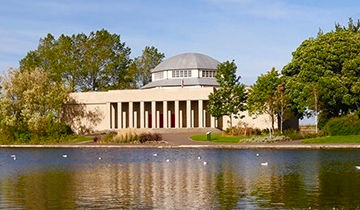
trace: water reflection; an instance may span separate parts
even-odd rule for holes
[[[223,209],[248,208],[334,208],[360,208],[360,171],[355,170],[354,165],[360,162],[360,151],[344,151],[254,150],[103,150],[99,149],[83,150],[17,150],[3,150],[0,154],[0,208],[51,209],[98,208],[160,208],[181,209],[185,208],[204,209],[214,208]],[[13,161],[8,157],[13,153],[17,153],[18,161]],[[264,167],[259,164],[264,161],[268,161],[270,166]],[[69,154],[68,158],[62,158],[60,154]],[[154,152],[158,153],[157,157],[152,156]],[[207,161],[208,165],[203,165],[203,161]],[[256,157],[256,153],[260,153],[260,157]],[[201,160],[196,159],[200,154]],[[101,156],[102,160],[97,159]]]

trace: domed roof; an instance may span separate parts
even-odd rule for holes
[[[206,55],[198,53],[184,53],[172,57],[162,62],[153,69],[152,72],[157,72],[166,70],[185,69],[212,69],[216,70],[219,63],[218,61]]]

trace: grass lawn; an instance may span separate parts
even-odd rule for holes
[[[211,142],[226,143],[238,143],[240,139],[250,138],[248,137],[240,137],[228,136],[224,136],[221,134],[211,134]],[[191,136],[191,139],[197,141],[207,141],[207,136],[204,134],[199,134],[201,135],[197,135]]]
[[[71,138],[70,138],[66,141],[63,143],[78,143],[82,142],[91,141],[93,140],[93,137],[89,136],[75,136]]]
[[[308,139],[303,140],[302,142],[305,143],[360,143],[360,135],[349,135],[347,136],[331,136],[319,137]]]

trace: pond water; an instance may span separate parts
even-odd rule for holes
[[[344,150],[227,150],[177,149],[63,149],[0,149],[0,209],[22,208],[31,209],[118,208],[147,208],[193,209],[284,208],[360,208],[360,171],[354,167],[360,164],[360,151]]]

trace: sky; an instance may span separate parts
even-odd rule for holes
[[[40,0],[36,1],[2,0],[0,8],[0,72],[4,72],[10,67],[19,67],[19,60],[25,56],[28,51],[36,49],[40,38],[50,33],[57,37],[61,34],[67,34],[88,33],[95,30],[105,29],[112,33],[120,34],[122,40],[132,51],[131,57],[135,57],[140,55],[145,46],[155,46],[168,57],[187,52],[197,52],[206,54],[222,62],[228,60],[235,60],[238,67],[237,73],[242,77],[242,82],[248,85],[253,84],[258,76],[275,66],[279,70],[291,60],[291,54],[304,40],[315,36],[320,28],[326,32],[333,29],[335,23],[346,24],[349,17],[356,19],[360,18],[360,2],[356,0],[351,1],[325,0],[214,0],[159,0],[155,1],[143,0],[102,0],[63,0],[59,1]]]

